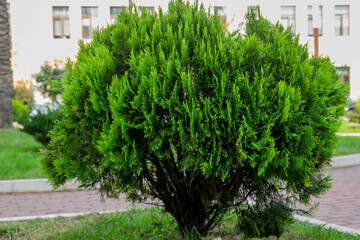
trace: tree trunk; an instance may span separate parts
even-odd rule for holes
[[[11,43],[10,36],[10,29],[9,18],[7,10],[7,5],[6,0],[0,0],[0,128],[11,127],[12,121],[12,101],[13,93],[12,74],[10,58]]]

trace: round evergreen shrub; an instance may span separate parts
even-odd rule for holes
[[[223,214],[231,208],[240,206],[239,216],[269,216],[269,210],[280,214],[279,224],[291,217],[295,203],[309,204],[310,197],[322,194],[330,187],[329,178],[322,175],[321,170],[330,163],[336,141],[336,134],[346,101],[346,88],[339,80],[329,58],[309,57],[307,46],[299,44],[298,36],[278,25],[273,25],[261,17],[254,14],[249,14],[245,35],[227,32],[219,16],[212,16],[197,4],[192,6],[179,0],[169,3],[168,12],[150,13],[143,11],[140,16],[134,7],[120,14],[116,23],[96,32],[91,43],[81,44],[76,62],[69,62],[63,82],[64,119],[50,132],[51,142],[42,159],[42,167],[55,187],[75,178],[85,187],[98,187],[103,194],[112,197],[118,197],[120,193],[127,193],[129,200],[144,201],[150,198],[160,199],[165,210],[174,216],[183,234],[195,232],[204,235],[220,221]],[[271,225],[259,234],[281,234],[281,228]],[[261,229],[262,224],[249,224],[239,220],[239,226],[256,226]],[[251,207],[242,207],[250,200],[256,203]],[[244,213],[244,209],[249,209],[249,214]],[[243,231],[250,235],[252,231]]]

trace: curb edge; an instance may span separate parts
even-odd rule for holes
[[[294,218],[300,221],[304,222],[306,221],[312,224],[317,225],[323,225],[325,229],[329,229],[331,228],[341,232],[347,233],[360,236],[360,230],[358,230],[343,226],[331,223],[330,223],[316,219],[298,215],[295,215]]]

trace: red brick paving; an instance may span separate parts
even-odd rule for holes
[[[97,191],[65,191],[63,192],[33,193],[4,194],[0,194],[0,218],[25,216],[44,215],[49,214],[64,213],[87,212],[117,210],[121,210],[134,206],[130,203],[124,201],[122,197],[121,200],[107,199],[103,203],[100,196]]]
[[[333,169],[328,172],[332,175],[333,181],[333,187],[323,198],[314,200],[314,202],[320,202],[319,210],[315,213],[314,218],[328,222],[344,226],[358,230],[360,230],[360,166],[354,166],[356,167],[341,168]]]
[[[99,194],[95,191],[72,191],[70,192],[31,193],[7,194],[0,194],[0,218],[11,217],[40,215],[60,213],[85,212],[116,210],[122,210],[132,206],[130,203],[124,201],[123,198],[119,200],[109,199],[102,203]],[[329,171],[333,178],[333,188],[329,191],[327,195],[320,199],[315,200],[314,202],[320,202],[319,210],[315,213],[314,218],[324,221],[360,230],[360,166],[354,167],[335,169]]]

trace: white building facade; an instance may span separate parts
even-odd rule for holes
[[[9,0],[12,44],[12,62],[15,81],[23,79],[31,80],[33,74],[40,72],[40,67],[46,61],[52,64],[56,63],[62,65],[69,58],[74,60],[78,50],[78,41],[91,41],[92,28],[111,24],[122,9],[132,3],[157,12],[160,6],[166,12],[168,0],[43,0]],[[259,6],[263,16],[275,23],[279,21],[286,27],[292,25],[295,33],[300,34],[300,41],[304,44],[308,43],[310,53],[314,53],[314,46],[313,27],[319,27],[319,54],[329,56],[341,75],[341,79],[350,85],[350,99],[355,100],[360,99],[360,49],[357,45],[360,41],[360,27],[356,25],[360,22],[360,2],[355,0],[330,0],[326,1],[314,0],[222,0],[198,0],[203,2],[206,8],[214,9],[216,7],[228,24],[228,30],[232,31],[240,28],[245,21],[244,17],[249,7]],[[192,4],[194,0],[189,0]]]

